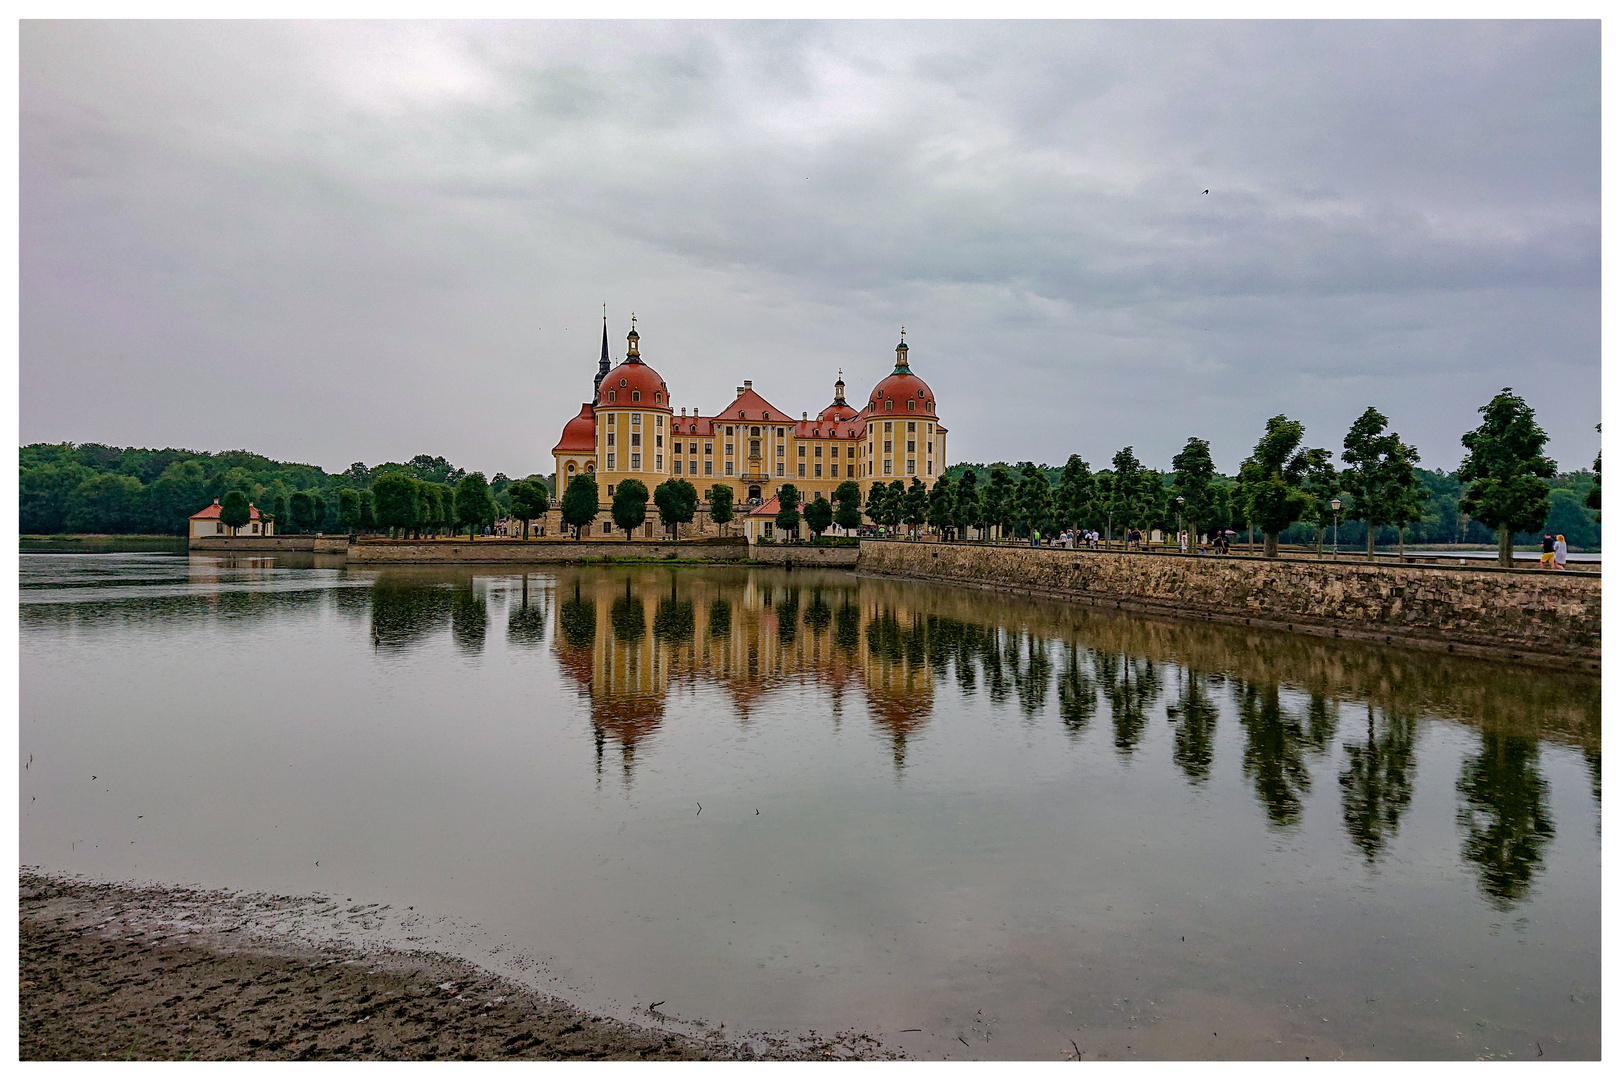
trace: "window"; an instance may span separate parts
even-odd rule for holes
[[[908,411],[915,411],[916,405],[916,399],[908,399]]]
[[[655,435],[655,448],[662,448],[664,444],[664,438],[662,434]]]
[[[806,465],[803,461],[798,464],[798,475],[801,479],[806,476]]]
[[[932,454],[933,450],[933,440],[927,440],[926,447],[927,453]]]
[[[656,417],[656,424],[657,428],[661,431],[664,426],[664,419],[661,415]]]
[[[609,497],[612,497],[614,493],[614,485],[609,484],[606,488],[606,492]]]
[[[639,402],[640,398],[640,390],[633,390],[631,393],[631,398],[632,402]]]
[[[610,389],[608,399],[611,402],[616,401],[616,390]]]
[[[655,404],[662,404],[662,396],[661,392],[655,392],[654,398]],[[662,426],[662,418],[659,418],[659,425]]]
[[[750,439],[750,456],[757,459],[760,455],[760,439]],[[757,428],[754,430],[757,432]]]
[[[889,460],[885,460],[884,464],[883,473],[885,475],[891,475],[892,468]]]
[[[785,464],[781,461],[776,462],[776,476],[780,477],[785,476]]]
[[[703,445],[703,451],[706,456],[711,456],[713,452],[713,442],[705,442]]]
[[[677,457],[673,462],[673,471],[675,475],[682,475],[683,460]]]
[[[927,430],[928,434],[932,434],[934,430],[934,426],[931,422],[927,426]]]
[[[759,426],[752,426],[750,429],[750,435],[756,438],[760,436],[761,432]]]
[[[251,527],[252,533],[256,534],[260,531],[260,527],[258,523],[254,523]]]
[[[611,534],[613,527],[611,520],[601,522],[601,532],[604,534]]]
[[[915,473],[915,459],[907,459],[907,475]]]
[[[703,467],[703,475],[708,476],[713,475],[712,468],[713,464],[711,460],[705,460]]]
[[[773,522],[767,520],[764,524],[764,534],[765,538],[770,539],[773,537]]]
[[[883,452],[886,454],[892,453],[892,440],[885,440]]]
[[[733,464],[731,461],[727,461],[725,465],[725,475],[729,476],[733,475]]]
[[[571,476],[576,472],[576,466],[574,462],[569,462],[567,466],[567,473]]]
[[[916,452],[916,440],[907,440],[907,454],[913,454]]]
[[[884,421],[884,432],[890,432],[893,428],[893,424],[889,421]]]
[[[594,462],[587,462],[584,467],[584,471],[588,474],[594,474]]]
[[[734,435],[734,428],[728,425],[725,429],[725,434],[728,438]]]
[[[814,476],[819,479],[822,475],[822,464],[818,461],[814,466]]]
[[[911,421],[913,422],[908,422],[907,427],[908,432],[916,432],[916,421]]]
[[[698,454],[698,447],[696,442],[689,444],[688,453],[694,456]]]
[[[638,431],[632,431],[630,438],[630,445],[633,447],[639,447],[641,444],[641,433]]]
[[[655,457],[655,470],[661,473],[664,467],[662,454],[657,454]]]
[[[733,443],[727,442],[724,447],[724,454],[728,457],[732,457],[734,452],[733,447]]]
[[[831,477],[836,478],[839,476],[839,464],[835,461],[831,466],[831,471],[830,473]]]
[[[606,435],[606,445],[611,447],[615,445],[616,433],[610,430]]]
[[[632,428],[639,428],[641,425],[641,413],[630,413]]]
[[[886,399],[885,402],[885,411],[892,411],[893,403],[893,399]]]
[[[616,454],[611,452],[607,454],[607,462],[606,467],[609,471],[613,471],[616,466]]]
[[[622,377],[619,384],[621,388],[627,386],[627,378]]]
[[[225,527],[223,523],[216,523],[216,534],[223,534],[225,531]]]
[[[617,413],[607,413],[607,425],[610,427],[616,426],[616,419]]]
[[[785,452],[785,445],[778,443],[776,446],[776,456],[779,458],[784,456]]]
[[[820,459],[823,455],[823,448],[822,444],[816,444],[814,448],[814,456]]]
[[[927,463],[927,470],[929,474],[933,474],[933,464],[931,458]]]
[[[630,456],[630,469],[633,471],[640,471],[641,467],[641,454],[633,451]]]
[[[806,457],[806,444],[798,444],[797,451],[798,457],[802,459]]]
[[[784,429],[780,427],[775,428],[775,434],[778,439],[781,439],[784,435]]]

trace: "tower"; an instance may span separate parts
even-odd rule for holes
[[[595,377],[594,388],[598,390],[603,379],[610,370],[610,361],[609,356],[607,319],[604,306],[604,318],[601,347],[601,354],[599,364],[599,369]]]

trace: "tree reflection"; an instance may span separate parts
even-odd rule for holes
[[[1279,687],[1275,684],[1259,685],[1243,681],[1238,688],[1238,718],[1246,734],[1243,767],[1244,775],[1250,779],[1271,823],[1279,828],[1296,825],[1302,813],[1304,796],[1311,790],[1311,780],[1305,759],[1306,752],[1313,747],[1312,733],[1301,720],[1288,714],[1281,705]]]
[[[1477,867],[1481,887],[1492,905],[1504,911],[1526,897],[1543,862],[1543,851],[1555,832],[1548,806],[1549,784],[1539,772],[1539,746],[1533,738],[1486,729],[1482,734],[1480,753],[1465,760],[1456,786],[1461,799],[1457,814],[1458,825],[1465,831],[1461,855]]]
[[[729,600],[720,597],[712,602],[709,609],[708,624],[710,634],[715,637],[726,637],[730,634],[732,619],[732,606]]]
[[[1412,774],[1415,763],[1415,724],[1412,720],[1386,712],[1383,733],[1376,732],[1374,708],[1368,704],[1365,743],[1345,743],[1347,765],[1339,777],[1342,792],[1343,818],[1352,842],[1361,850],[1369,864],[1375,861],[1398,830],[1400,819],[1410,804],[1412,796]]]
[[[597,622],[596,606],[593,600],[582,599],[577,581],[574,596],[559,606],[559,623],[564,641],[572,649],[579,650],[588,648],[595,642]]]
[[[387,651],[402,651],[422,640],[442,624],[450,614],[451,592],[438,584],[421,584],[382,577],[375,582],[371,590],[371,628],[374,647]]]
[[[507,634],[510,643],[521,646],[532,647],[540,645],[544,639],[546,612],[543,604],[530,605],[528,579],[525,574],[522,583],[520,603],[509,611]]]
[[[653,622],[653,635],[656,640],[677,644],[689,641],[694,637],[696,623],[695,606],[692,601],[678,598],[675,585],[672,580],[670,595],[660,600],[655,610]]]
[[[489,623],[486,598],[474,590],[469,583],[468,587],[455,589],[450,609],[452,636],[459,650],[475,656],[483,651]]]
[[[624,595],[615,599],[610,608],[609,617],[615,640],[625,644],[632,644],[638,641],[645,635],[646,629],[645,611],[643,604],[631,595],[630,584],[627,580]]]
[[[823,597],[821,588],[813,590],[811,599],[804,612],[804,624],[818,637],[832,622],[832,610]]]
[[[1051,665],[1046,642],[1031,635],[1026,637],[1026,658],[1022,672],[1015,675],[1021,710],[1027,718],[1032,718],[1045,708],[1051,676]]]
[[[1162,678],[1157,665],[1151,660],[1108,653],[1096,653],[1094,663],[1103,694],[1109,703],[1114,729],[1115,750],[1123,757],[1130,757],[1146,729],[1146,715],[1157,701],[1162,689]]]
[[[1075,645],[1071,643],[1066,647],[1064,667],[1059,677],[1057,690],[1060,716],[1064,726],[1071,736],[1078,736],[1090,722],[1097,708],[1097,685],[1083,664]]]
[[[853,654],[858,650],[860,642],[860,612],[847,595],[835,614],[833,639],[838,648],[847,654]]]
[[[1190,669],[1185,675],[1177,703],[1167,711],[1177,724],[1171,757],[1192,784],[1201,784],[1208,779],[1212,764],[1218,710],[1205,684],[1205,677]]]
[[[796,587],[788,587],[784,592],[781,603],[777,605],[777,638],[784,647],[792,644],[797,634],[800,605],[800,590]]]

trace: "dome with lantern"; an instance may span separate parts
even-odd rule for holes
[[[896,349],[896,362],[893,372],[880,381],[872,390],[867,409],[868,414],[901,411],[930,414],[934,413],[934,394],[924,381],[911,372],[908,359],[908,349],[902,327],[902,338]],[[917,402],[913,407],[891,402],[910,400]]]
[[[632,316],[632,327],[627,337],[627,355],[625,360],[602,376],[598,385],[596,405],[599,408],[610,404],[621,405],[633,403],[653,409],[670,409],[668,387],[660,375],[642,360],[639,354],[639,335],[634,326],[634,316]]]

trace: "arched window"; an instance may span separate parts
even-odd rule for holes
[[[662,403],[662,392],[655,392],[655,404],[659,404]]]
[[[634,402],[639,402],[640,398],[640,394],[639,390],[632,390],[631,395],[631,400]]]
[[[611,402],[616,401],[616,391],[610,389],[608,399]]]
[[[584,471],[588,474],[594,474],[594,462],[587,462]]]
[[[893,402],[891,398],[885,402],[885,411],[892,411]]]
[[[908,399],[908,411],[915,411],[916,401],[914,400]]]
[[[567,473],[571,475],[576,472],[576,464],[572,461],[567,464]]]
[[[760,428],[757,426],[752,426],[750,433],[752,437],[760,437]]]

